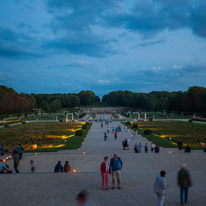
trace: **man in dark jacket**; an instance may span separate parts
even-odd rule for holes
[[[54,169],[54,172],[63,172],[63,166],[61,165],[61,161],[58,161],[58,162]]]
[[[177,183],[180,188],[180,201],[182,206],[183,204],[188,202],[188,190],[190,186],[191,188],[192,184],[189,172],[190,171],[186,170],[186,164],[183,164],[177,175]]]

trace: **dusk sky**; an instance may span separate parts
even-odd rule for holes
[[[11,87],[18,92],[33,93],[77,93],[83,90],[93,90],[97,95],[101,96],[111,91],[128,90],[139,92],[162,91],[185,91],[190,86],[201,86],[206,87],[206,0],[0,0],[0,85]]]

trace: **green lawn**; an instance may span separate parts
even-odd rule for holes
[[[24,124],[12,127],[0,129],[0,143],[5,145],[7,149],[11,150],[12,144],[17,146],[20,142],[26,150],[29,150],[33,144],[37,144],[38,148],[37,151],[44,150],[51,151],[56,151],[63,148],[66,149],[75,149],[79,148],[84,137],[86,136],[87,132],[91,125],[88,125],[86,130],[82,130],[84,135],[79,137],[79,136],[75,138],[70,136],[75,134],[76,129],[81,129],[82,125],[83,124],[75,122],[73,123],[65,123],[61,122],[61,123],[56,122],[52,123],[47,123],[32,123]]]
[[[149,140],[152,141],[160,146],[165,147],[177,147],[176,143],[180,140],[183,142],[184,146],[188,144],[190,145],[192,149],[203,149],[203,147],[199,144],[201,143],[205,143],[206,145],[206,125],[202,124],[185,122],[175,121],[152,121],[148,122],[136,122],[139,126],[138,130],[139,134],[141,134]],[[144,129],[148,129],[152,130],[152,135],[144,135]],[[132,125],[130,125],[131,127],[132,129]]]

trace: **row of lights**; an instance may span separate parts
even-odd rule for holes
[[[7,156],[9,157],[4,157],[6,158],[2,159],[3,162],[7,162],[5,161],[12,159],[12,156]]]

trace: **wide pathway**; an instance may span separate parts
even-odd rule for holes
[[[167,178],[169,186],[165,200],[165,206],[172,206],[179,205],[179,190],[176,184],[176,174],[179,168],[182,163],[187,163],[192,176],[193,186],[190,191],[190,206],[204,206],[206,201],[206,175],[205,154],[201,151],[194,151],[190,154],[180,153],[175,149],[162,149],[159,154],[150,153],[143,153],[139,154],[134,153],[133,148],[135,142],[140,142],[144,145],[146,141],[143,137],[139,136],[137,140],[132,140],[131,136],[131,132],[124,132],[122,127],[122,132],[118,133],[117,141],[115,140],[113,134],[109,134],[107,141],[104,141],[104,133],[107,127],[101,128],[100,123],[93,123],[91,130],[80,150],[68,150],[55,153],[25,154],[19,166],[20,174],[0,175],[1,188],[0,191],[0,205],[14,206],[19,205],[23,206],[30,205],[52,206],[59,205],[64,206],[69,205],[76,205],[75,196],[82,189],[86,189],[90,192],[91,205],[118,205],[152,206],[157,205],[157,199],[153,191],[153,183],[160,170],[166,170],[167,174]],[[122,190],[117,190],[101,191],[101,178],[99,168],[104,156],[108,155],[110,159],[114,153],[118,153],[123,162],[123,166],[121,184]],[[54,174],[53,171],[55,165],[58,160],[64,161],[69,160],[72,168],[77,170],[77,174]],[[130,138],[131,142],[130,150],[123,150],[121,141],[125,138]],[[34,160],[37,170],[37,174],[31,174],[29,163],[30,159]],[[109,127],[117,127],[121,123],[116,121],[109,124]],[[12,163],[10,160],[9,164],[12,169]],[[111,177],[110,175],[110,189],[111,187]],[[168,151],[172,152],[170,155]]]

